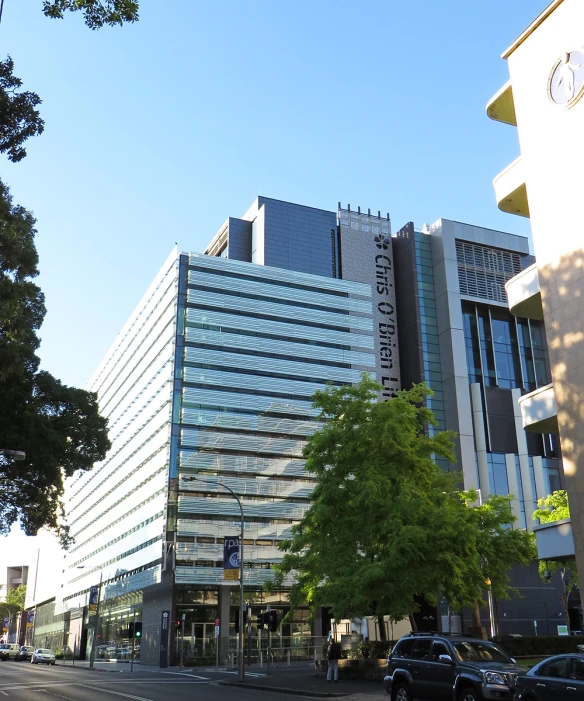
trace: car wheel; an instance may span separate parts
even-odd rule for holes
[[[411,701],[411,697],[408,685],[404,682],[402,682],[397,684],[394,690],[393,697],[393,701]]]
[[[459,697],[459,701],[480,701],[480,697],[476,691],[473,687],[465,687],[462,691]]]

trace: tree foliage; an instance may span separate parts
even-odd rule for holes
[[[314,613],[320,606],[330,606],[335,620],[373,615],[402,619],[417,611],[421,597],[433,603],[444,595],[454,611],[471,606],[481,599],[488,575],[499,597],[513,594],[506,571],[514,562],[529,562],[534,556],[533,544],[526,533],[509,529],[514,520],[507,497],[496,497],[476,508],[477,492],[459,492],[455,476],[439,469],[434,458],[439,455],[453,462],[452,432],[428,432],[426,427],[437,423],[423,400],[432,393],[425,385],[417,385],[386,402],[376,402],[379,386],[364,375],[358,386],[332,387],[316,393],[314,401],[325,426],[310,438],[305,449],[306,469],[318,479],[310,508],[293,532],[293,538],[280,546],[286,552],[281,563],[275,567],[276,578],[273,587],[280,585],[289,573],[295,577],[290,596],[292,609],[306,601]]]
[[[138,20],[139,0],[43,0],[43,12],[47,17],[61,19],[67,11],[73,12],[78,11],[82,12],[86,25],[93,30],[106,26],[122,25],[126,22],[132,23]]]
[[[26,454],[26,460],[17,462],[10,457],[0,454],[0,533],[6,533],[18,519],[27,534],[33,534],[44,525],[66,537],[68,532],[62,520],[63,479],[79,470],[90,469],[94,462],[104,458],[109,446],[105,420],[99,414],[96,394],[65,386],[48,372],[39,370],[39,360],[36,353],[39,343],[37,332],[45,315],[44,296],[33,280],[38,274],[37,266],[38,258],[34,244],[35,220],[23,207],[13,204],[8,188],[0,180],[0,449],[23,450]]]
[[[508,573],[513,564],[528,565],[536,559],[537,552],[533,537],[527,531],[512,528],[516,519],[509,504],[513,496],[493,495],[486,502],[471,509],[471,515],[476,534],[476,545],[479,556],[481,577],[484,582],[490,579],[493,596],[498,599],[509,599],[513,596],[518,596],[519,592],[511,586]],[[474,500],[471,496],[468,500],[469,504]]]
[[[555,573],[559,573],[562,584],[562,589],[560,597],[562,607],[566,617],[566,622],[570,631],[569,604],[570,595],[578,588],[578,574],[575,560],[568,560],[564,561],[539,561],[539,575],[546,583],[550,583]],[[539,519],[540,523],[551,523],[570,518],[570,512],[567,491],[559,490],[537,501],[538,508],[533,512],[533,520]]]
[[[293,540],[281,544],[286,554],[276,570],[276,583],[292,571],[297,579],[291,591],[292,608],[306,600],[313,611],[320,606],[331,606],[335,619],[387,614],[399,621],[417,609],[417,596],[437,600],[446,580],[454,591],[468,560],[477,557],[464,533],[469,517],[465,503],[456,491],[453,477],[438,468],[432,456],[438,455],[453,460],[452,433],[426,434],[425,425],[436,423],[432,413],[422,403],[430,391],[422,384],[386,402],[376,403],[379,386],[365,376],[357,386],[331,387],[316,393],[314,403],[326,425],[310,438],[305,449],[306,469],[318,479],[309,511],[293,530]]]
[[[29,138],[41,134],[44,129],[44,123],[36,107],[41,103],[41,98],[34,92],[21,92],[22,81],[13,74],[14,66],[13,61],[9,55],[6,60],[0,62],[0,153],[6,153],[9,160],[16,163],[26,157],[26,151],[22,144]]]
[[[5,603],[11,606],[15,606],[19,612],[23,610],[25,606],[26,592],[26,585],[21,585],[7,591]]]

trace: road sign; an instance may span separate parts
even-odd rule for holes
[[[220,635],[220,620],[219,618],[215,618],[214,625],[215,623],[215,637],[219,637]]]

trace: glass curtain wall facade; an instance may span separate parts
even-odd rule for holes
[[[105,460],[69,482],[66,493],[68,518],[74,543],[67,552],[65,562],[65,581],[58,607],[65,611],[87,606],[90,587],[102,581],[98,657],[123,656],[128,644],[128,622],[132,616],[141,621],[141,590],[161,581],[161,555],[165,538],[168,471],[171,429],[172,380],[176,329],[177,257],[174,251],[157,276],[89,383],[88,389],[97,392],[101,414],[107,418],[111,448]],[[90,631],[86,650],[91,646],[94,629],[93,615],[88,622]]]
[[[245,514],[244,584],[250,604],[285,609],[285,598],[280,591],[268,596],[262,586],[271,576],[270,566],[282,559],[277,545],[291,535],[291,526],[304,516],[315,482],[306,471],[302,451],[307,438],[320,427],[312,402],[313,394],[329,385],[339,386],[359,382],[361,371],[375,372],[371,287],[364,284],[203,255],[189,255],[185,306],[180,311],[179,333],[184,337],[184,349],[175,374],[181,381],[181,391],[175,409],[180,424],[177,449],[178,500],[176,518],[176,583],[182,585],[178,591],[177,611],[186,611],[186,632],[204,645],[218,611],[229,612],[229,629],[222,623],[222,635],[234,636],[239,592],[219,585],[223,578],[223,537],[239,534],[240,514],[236,500],[215,482],[222,481],[240,497]],[[311,633],[306,611],[299,611],[294,622],[279,634],[297,641]],[[198,474],[199,482],[184,479]]]

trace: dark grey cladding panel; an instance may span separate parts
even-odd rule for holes
[[[228,251],[229,259],[247,262],[251,262],[251,248],[252,226],[251,222],[235,218],[229,217],[228,224]]]
[[[396,304],[394,273],[394,250],[389,219],[373,216],[340,208],[339,212],[342,271],[343,278],[371,285],[372,291],[374,336],[376,359],[376,380],[384,387],[379,398],[390,399],[401,387],[401,381]]]
[[[504,453],[518,453],[517,437],[515,423],[513,400],[511,390],[488,387],[485,390],[485,398],[487,417],[489,428],[491,452]]]
[[[397,316],[400,320],[399,334],[400,342],[400,364],[402,385],[405,389],[409,388],[412,384],[421,382],[423,378],[423,362],[421,329],[419,307],[417,299],[415,257],[415,248],[413,236],[413,226],[411,222],[397,232],[397,237],[393,239],[394,265]]]
[[[265,224],[264,265],[331,277],[335,276],[334,245],[333,240],[336,236],[337,224],[336,213],[263,197],[258,197],[258,204],[265,207]]]

